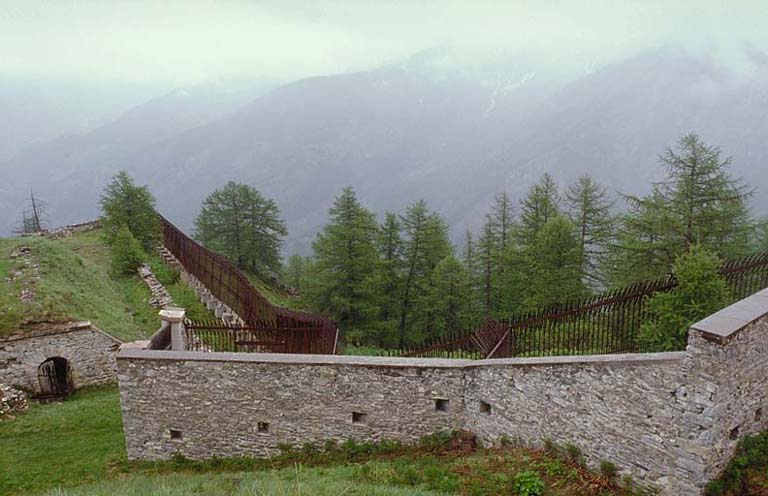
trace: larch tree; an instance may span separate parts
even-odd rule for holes
[[[153,251],[160,239],[160,225],[158,216],[155,209],[155,200],[146,186],[137,186],[126,171],[120,171],[111,180],[104,190],[100,199],[100,204],[102,212],[101,222],[104,235],[110,244],[114,243],[122,227],[126,227],[146,252]]]
[[[274,201],[265,197],[257,190],[251,186],[230,181],[222,188],[215,190],[204,200],[200,211],[195,220],[195,238],[208,248],[224,256],[239,266],[264,275],[271,273],[279,273],[281,269],[281,250],[283,239],[287,234],[287,228]]]
[[[435,334],[451,334],[466,329],[472,322],[473,317],[472,313],[469,275],[461,262],[453,256],[448,256],[438,263],[432,275],[433,281],[425,300],[424,305],[435,310]]]
[[[520,217],[520,242],[525,246],[529,246],[533,244],[534,240],[538,233],[548,221],[560,214],[560,196],[557,185],[553,179],[549,174],[544,174],[539,182],[530,188],[526,196],[521,200]]]
[[[584,284],[582,280],[581,268],[582,256],[580,244],[573,224],[565,216],[559,215],[550,219],[538,232],[530,249],[527,254],[529,269],[526,279],[526,307],[532,308],[565,302],[583,297],[586,293]]]
[[[308,300],[315,309],[332,315],[336,318],[341,329],[345,331],[347,340],[362,342],[369,338],[370,325],[378,317],[377,297],[375,285],[379,259],[376,247],[378,228],[374,215],[359,202],[354,191],[348,187],[337,197],[329,211],[330,221],[317,236],[313,244],[314,256],[311,283],[307,283],[305,293]]]
[[[676,259],[695,244],[724,258],[730,258],[743,255],[747,252],[752,224],[750,217],[748,203],[751,192],[739,179],[733,177],[729,171],[731,158],[723,158],[720,148],[705,144],[696,134],[689,134],[680,139],[675,149],[669,148],[659,157],[668,174],[664,180],[654,185],[654,191],[646,197],[629,196],[630,213],[624,216],[623,239],[618,249],[636,253],[647,260],[661,272],[670,272]]]
[[[431,290],[432,272],[440,261],[453,252],[448,237],[446,224],[438,215],[430,211],[422,199],[409,206],[401,220],[404,235],[403,248],[403,283],[400,304],[400,323],[398,328],[399,346],[405,345],[409,333],[413,327],[413,314],[419,315],[421,323],[430,323],[434,310],[417,305],[419,298]],[[423,328],[418,330],[419,336],[429,335],[432,329]]]
[[[584,175],[568,188],[565,194],[568,216],[576,228],[583,259],[582,264],[582,279],[590,286],[594,288],[602,288],[605,284],[605,278],[602,273],[606,255],[609,249],[614,233],[614,220],[611,212],[613,201],[605,188],[601,186],[589,175]]]
[[[377,248],[380,261],[379,266],[377,286],[379,294],[378,300],[380,321],[378,342],[379,346],[391,346],[397,343],[391,338],[397,334],[398,318],[400,314],[401,295],[403,282],[403,250],[402,227],[397,215],[391,212],[386,212],[384,222],[380,225],[377,241]]]

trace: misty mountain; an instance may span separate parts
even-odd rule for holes
[[[459,240],[465,229],[478,227],[494,193],[506,189],[517,199],[546,171],[563,184],[587,172],[616,192],[643,193],[663,172],[656,157],[682,135],[693,130],[734,157],[734,171],[758,189],[754,204],[760,212],[768,211],[768,143],[768,71],[759,58],[748,72],[735,73],[711,61],[667,49],[643,54],[585,74],[565,84],[555,84],[534,67],[521,67],[492,83],[461,77],[435,76],[426,71],[396,65],[365,72],[306,79],[272,90],[218,121],[174,131],[173,106],[144,116],[138,108],[115,122],[75,139],[58,140],[36,148],[0,167],[0,190],[9,176],[23,188],[35,177],[35,189],[54,206],[58,223],[95,217],[99,190],[114,171],[124,167],[155,192],[161,212],[188,230],[204,196],[229,180],[248,182],[278,201],[291,230],[287,251],[305,250],[327,217],[327,209],[343,186],[355,186],[361,199],[372,209],[401,211],[416,198],[424,198],[451,223],[453,239]],[[3,212],[18,212],[18,193],[1,198]]]

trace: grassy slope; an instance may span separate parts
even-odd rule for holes
[[[415,449],[395,445],[341,445],[324,454],[309,446],[268,460],[246,459],[223,459],[201,462],[178,460],[166,462],[129,462],[125,461],[118,393],[114,387],[81,390],[64,403],[32,406],[29,412],[14,419],[0,422],[0,494],[20,495],[37,494],[82,496],[105,495],[153,495],[176,496],[195,494],[218,495],[328,495],[432,496],[455,494],[474,496],[493,494],[519,494],[514,481],[521,472],[533,472],[545,482],[547,496],[585,495],[628,496],[628,491],[612,487],[602,478],[588,472],[576,464],[541,452],[512,447],[501,449],[472,451],[461,445],[445,450],[444,438],[436,437]]]
[[[265,281],[258,275],[246,270],[242,271],[257,290],[271,303],[275,305],[298,311],[307,311],[306,305],[303,304],[300,298],[292,297],[280,290],[274,287],[269,283]]]
[[[150,292],[138,276],[116,276],[111,273],[109,248],[102,242],[98,230],[59,240],[51,240],[43,238],[0,239],[0,323],[0,335],[19,329],[25,322],[51,320],[90,320],[97,326],[123,340],[134,340],[152,334],[160,325],[157,309],[149,305]],[[40,264],[40,279],[35,285],[35,299],[32,304],[22,305],[19,300],[21,282],[8,283],[7,278],[11,271],[21,266],[19,260],[10,260],[10,253],[19,246],[29,246],[33,251],[33,259]],[[178,303],[189,307],[191,317],[198,318],[210,315],[196,299],[192,290],[182,283],[168,284],[169,291]]]

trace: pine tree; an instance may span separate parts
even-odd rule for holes
[[[338,196],[329,212],[330,221],[317,236],[313,246],[314,253],[313,276],[305,291],[308,300],[315,309],[333,315],[349,341],[365,341],[370,339],[370,325],[377,317],[378,311],[375,285],[378,266],[378,257],[376,247],[378,227],[373,214],[361,205],[352,189],[348,187]]]
[[[605,257],[614,234],[613,229],[613,218],[611,214],[613,203],[606,189],[598,184],[588,175],[583,175],[567,189],[566,196],[569,218],[576,227],[581,251],[583,255],[582,270],[582,279],[594,288],[599,288],[605,285],[605,278],[602,273]]]
[[[513,206],[510,197],[505,191],[496,195],[494,201],[491,211],[490,219],[492,223],[495,234],[497,245],[497,254],[504,253],[511,243],[513,231],[515,227]]]
[[[403,263],[404,269],[402,295],[400,306],[399,345],[404,346],[409,332],[413,330],[413,314],[416,314],[421,322],[431,325],[434,310],[416,305],[416,297],[428,292],[432,283],[432,272],[440,261],[451,253],[452,249],[447,234],[447,226],[437,214],[430,212],[424,200],[419,200],[408,208],[405,215],[401,217],[404,235],[403,254]],[[422,336],[432,334],[433,328],[422,328],[417,331]]]
[[[538,183],[532,186],[525,198],[521,199],[520,240],[524,246],[528,246],[532,245],[536,236],[548,221],[560,214],[560,198],[557,185],[549,174],[545,174]]]
[[[752,244],[753,244],[753,250],[757,252],[764,252],[768,251],[768,217],[765,217],[756,223],[754,228]]]
[[[531,247],[526,254],[527,262],[530,267],[525,285],[526,297],[526,306],[532,308],[565,302],[583,297],[585,293],[585,288],[581,276],[581,267],[582,255],[578,238],[575,234],[575,229],[573,225],[566,217],[559,215],[550,219],[537,234]]]
[[[677,257],[686,252],[692,246],[698,244],[722,257],[730,258],[744,255],[748,249],[751,224],[748,206],[748,200],[751,194],[740,180],[734,178],[729,174],[730,158],[722,158],[720,148],[706,145],[696,134],[688,134],[679,140],[676,150],[668,149],[659,157],[667,172],[667,177],[655,186],[652,194],[645,197],[628,197],[630,215],[625,217],[624,234],[620,249],[637,254],[665,272],[670,272]]]
[[[230,181],[222,188],[214,191],[205,199],[195,222],[195,237],[208,248],[224,256],[239,266],[264,275],[270,273],[279,273],[281,266],[281,254],[282,240],[287,234],[287,228],[274,201],[266,198],[257,190],[247,185]]]
[[[152,251],[160,239],[160,224],[155,208],[155,200],[146,186],[136,186],[132,178],[124,171],[119,171],[112,179],[105,189],[100,200],[102,212],[102,223],[103,231],[109,244],[114,242],[120,229],[125,226],[138,241],[146,251]]]

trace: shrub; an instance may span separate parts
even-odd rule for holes
[[[647,310],[653,318],[642,325],[638,337],[640,349],[644,351],[671,351],[684,349],[687,343],[687,332],[690,325],[726,306],[730,298],[730,293],[726,283],[719,272],[721,263],[717,256],[695,244],[688,252],[678,258],[674,266],[674,272],[679,284],[671,293],[658,293],[648,301]]]
[[[584,465],[584,459],[581,451],[578,447],[570,443],[565,445],[565,454],[568,460],[579,465]]]
[[[112,268],[115,273],[129,275],[135,274],[139,268],[145,261],[147,257],[140,243],[132,234],[125,225],[119,229],[111,248],[112,254]]]
[[[544,494],[545,484],[536,471],[524,471],[516,474],[513,479],[513,486],[518,496],[538,496]]]
[[[747,471],[751,469],[765,471],[768,466],[768,432],[757,435],[745,437],[740,442],[733,457],[729,462],[721,476],[707,485],[705,492],[705,496],[719,496],[727,494],[749,494]]]
[[[600,463],[600,471],[603,476],[607,479],[611,481],[615,480],[616,476],[617,476],[618,472],[617,466],[613,463],[603,459]]]

